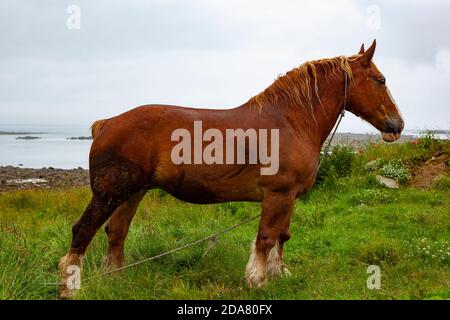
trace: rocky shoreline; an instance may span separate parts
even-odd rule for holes
[[[51,167],[47,168],[36,169],[22,168],[10,166],[0,166],[0,192],[22,189],[42,188],[45,189],[62,188],[76,186],[85,186],[89,185],[89,174],[88,170],[81,168],[65,170],[67,169],[56,169]]]

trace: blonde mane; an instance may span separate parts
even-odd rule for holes
[[[264,105],[268,104],[277,105],[280,100],[288,101],[298,107],[309,113],[314,117],[313,97],[316,96],[323,110],[322,102],[320,98],[318,86],[317,68],[321,67],[326,77],[333,75],[337,75],[340,69],[347,73],[349,79],[352,81],[353,77],[352,71],[349,62],[357,59],[360,55],[354,55],[349,57],[341,56],[333,58],[310,61],[306,62],[298,67],[277,78],[271,85],[262,92],[253,97],[249,101],[250,105],[257,107],[261,110]]]

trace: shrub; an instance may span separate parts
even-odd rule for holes
[[[329,165],[327,170],[326,173],[324,173],[320,180],[320,185],[328,189],[336,189],[338,177],[334,165]]]
[[[396,159],[390,161],[381,168],[380,173],[382,175],[386,177],[394,179],[402,183],[403,183],[410,179],[411,177],[408,170],[401,160]]]
[[[380,169],[381,165],[381,161],[377,159],[378,160],[374,160],[367,162],[365,166],[364,167],[365,170],[369,172],[372,172],[377,170]]]
[[[412,142],[412,149],[413,153],[410,155],[409,162],[413,163],[418,164],[425,161],[431,157],[438,151],[442,148],[444,144],[441,140],[435,138],[433,131],[429,131],[424,134],[418,139]]]
[[[429,151],[432,153],[434,153],[440,144],[439,140],[435,138],[434,134],[432,131],[428,131],[422,135],[419,139],[419,144],[424,150]]]
[[[336,179],[348,176],[352,172],[352,167],[356,157],[353,149],[347,146],[335,146],[330,154],[322,156],[322,160],[317,177],[316,183],[320,185],[325,184],[331,185],[335,185]]]

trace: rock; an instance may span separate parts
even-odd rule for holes
[[[31,136],[20,136],[15,139],[17,140],[31,140],[42,139],[41,137]]]
[[[376,178],[379,183],[389,188],[393,188],[397,189],[399,188],[399,184],[396,180],[389,178],[378,175],[377,174]]]
[[[17,179],[7,180],[6,183],[9,184],[17,185],[18,184],[34,184],[47,183],[48,181],[44,179],[34,178],[30,178],[26,179]]]
[[[90,136],[80,136],[76,137],[67,137],[66,140],[92,140],[92,137]]]

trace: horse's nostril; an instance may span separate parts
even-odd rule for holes
[[[397,133],[395,132],[396,130],[395,126],[393,122],[394,121],[389,120],[388,119],[386,126],[386,130],[387,128],[386,132],[391,133]]]
[[[396,134],[401,132],[403,128],[404,124],[402,119],[396,119],[394,120],[390,119],[386,121],[385,126],[385,132],[388,133],[392,133]]]

